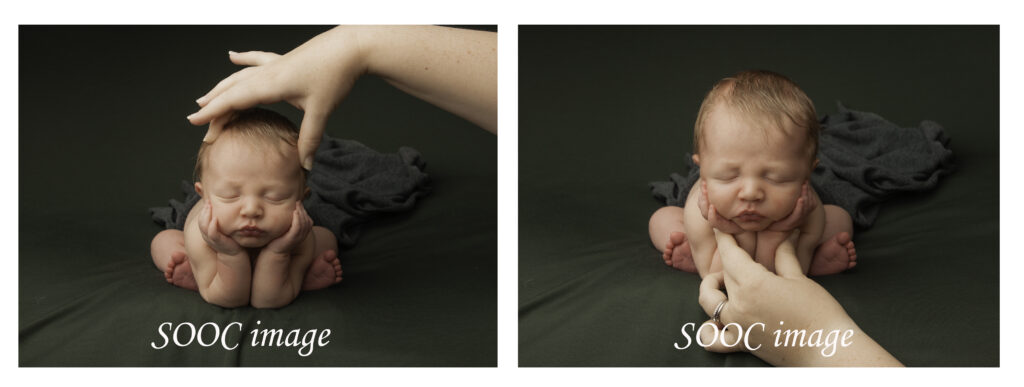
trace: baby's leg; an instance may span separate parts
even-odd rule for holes
[[[840,207],[832,205],[825,205],[825,228],[811,264],[808,274],[816,276],[834,274],[852,268],[856,265],[856,251],[852,240],[853,226],[851,216]]]
[[[325,288],[341,281],[342,270],[337,254],[338,249],[336,239],[332,232],[320,226],[314,226],[313,231],[315,233],[316,245],[314,255],[314,259],[306,273],[303,281],[302,290],[313,290]]]
[[[154,262],[159,270],[164,271],[164,275],[167,281],[177,286],[187,289],[194,290],[198,290],[198,286],[194,277],[185,251],[184,240],[184,234],[181,230],[168,229],[157,234],[154,238],[151,244],[151,254]]]
[[[663,254],[662,258],[666,265],[671,266],[679,270],[692,273],[697,273],[691,250],[687,239],[684,224],[684,211],[681,207],[673,206],[667,206],[659,209],[652,216],[649,223],[649,233],[653,244]]]

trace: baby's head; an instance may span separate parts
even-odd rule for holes
[[[221,232],[231,237],[243,247],[261,247],[285,233],[290,227],[295,206],[309,193],[306,184],[306,171],[300,165],[297,148],[298,130],[287,118],[268,110],[256,108],[236,113],[224,126],[222,132],[213,142],[201,144],[195,169],[196,191],[205,199],[210,201]]]
[[[813,103],[797,85],[784,76],[766,71],[745,71],[719,81],[706,96],[698,113],[694,131],[694,160],[701,168],[701,177],[707,183],[709,200],[720,214],[732,220],[748,231],[760,231],[791,213],[801,192],[802,185],[810,176],[815,164],[820,129]]]

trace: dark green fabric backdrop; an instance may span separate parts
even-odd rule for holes
[[[249,365],[402,366],[495,366],[497,361],[496,216],[496,137],[457,117],[407,95],[374,77],[363,78],[332,116],[327,129],[330,136],[356,139],[382,152],[394,152],[404,144],[422,152],[434,189],[412,212],[390,216],[367,225],[357,246],[340,254],[344,272],[344,282],[329,289],[301,294],[291,305],[280,310],[224,309],[204,303],[198,294],[168,285],[150,259],[149,242],[160,229],[150,219],[147,207],[166,205],[168,198],[180,198],[179,181],[191,178],[194,157],[206,129],[190,126],[183,117],[197,109],[193,101],[239,67],[228,62],[227,51],[262,50],[284,53],[330,27],[312,26],[284,27],[93,27],[22,26],[19,30],[20,175],[19,180],[19,364],[23,366]],[[233,351],[196,345],[153,350],[149,343],[164,343],[157,330],[162,322],[217,323],[222,329],[232,322],[242,322],[246,335],[255,328],[332,330],[329,344],[307,357],[298,356],[296,347],[265,348],[245,343]],[[299,123],[301,113],[283,103],[271,107]],[[230,340],[239,340],[236,327]],[[205,339],[212,340],[212,325]]]
[[[929,193],[902,196],[886,203],[873,228],[856,234],[859,266],[849,272],[816,279],[836,297],[862,328],[909,366],[994,366],[999,364],[998,203],[998,27],[826,27],[810,26],[712,27],[566,27],[520,26],[519,31],[519,358],[521,366],[673,366],[764,365],[750,354],[711,354],[694,345],[686,350],[675,350],[674,343],[686,344],[680,330],[688,321],[699,324],[708,318],[697,304],[699,277],[667,268],[648,238],[647,221],[659,205],[650,195],[647,183],[683,170],[684,153],[691,151],[692,126],[703,95],[719,79],[745,69],[760,68],[781,72],[796,81],[816,103],[819,115],[834,112],[836,100],[855,110],[874,112],[901,126],[914,126],[926,118],[942,124],[951,138],[959,169]]]

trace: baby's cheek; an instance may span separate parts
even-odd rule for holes
[[[713,192],[709,186],[708,199],[710,204],[715,206],[720,211],[725,211],[731,208],[731,207],[735,201],[735,195],[731,195],[725,190],[720,189]]]
[[[772,208],[775,209],[773,216],[776,220],[784,218],[790,214],[795,208],[796,202],[799,198],[799,192],[794,193],[787,193],[775,199],[772,204]]]

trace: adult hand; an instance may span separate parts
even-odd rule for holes
[[[798,199],[792,213],[785,218],[772,223],[766,230],[771,231],[790,231],[795,229],[800,226],[819,204],[816,195],[812,194],[809,184],[809,181],[805,181],[802,186],[802,190],[801,195]]]
[[[493,133],[497,132],[497,39],[495,33],[429,26],[340,26],[317,36],[283,56],[266,52],[229,53],[232,63],[248,66],[225,79],[196,101],[202,108],[186,118],[194,125],[211,124],[204,141],[213,141],[219,134],[228,113],[257,105],[285,101],[304,111],[298,146],[301,163],[307,170],[312,168],[313,155],[321,139],[329,114],[348,94],[357,78],[368,73],[376,75],[403,91],[466,119]]]
[[[298,145],[300,159],[304,168],[312,169],[312,157],[321,139],[329,114],[348,93],[359,76],[366,72],[366,66],[356,34],[349,29],[337,28],[317,36],[283,56],[269,52],[254,51],[239,53],[229,52],[229,58],[234,64],[250,66],[235,73],[220,82],[211,90],[196,101],[202,108],[186,118],[193,124],[198,125],[211,123],[204,141],[210,142],[217,138],[226,119],[218,119],[226,116],[232,111],[245,109],[256,105],[285,101],[305,112],[301,124]]]
[[[289,230],[279,237],[271,241],[265,248],[272,253],[281,254],[291,254],[299,244],[305,240],[309,234],[313,226],[313,222],[304,209],[301,202],[297,202],[295,210],[293,212],[293,218]]]
[[[701,192],[698,199],[698,207],[704,217],[714,229],[730,234],[739,234],[745,231],[736,223],[719,215],[714,206],[709,202],[706,183],[703,179],[700,181],[701,187]]]
[[[740,342],[740,349],[745,348],[742,339],[747,338],[752,354],[773,365],[807,366],[816,365],[838,366],[901,365],[898,361],[859,329],[841,306],[825,289],[805,276],[796,257],[794,245],[799,234],[796,230],[791,237],[780,245],[776,253],[776,276],[754,261],[736,242],[734,236],[715,230],[718,251],[724,271],[706,276],[700,287],[699,303],[711,317],[722,300],[727,300],[719,314],[721,322],[729,327],[741,327],[724,331],[724,343]],[[821,340],[832,331],[838,331],[839,337],[851,331],[846,348],[837,342],[833,352],[821,346],[786,345],[788,337],[785,332],[791,330],[802,330],[808,338],[814,331],[821,330]],[[723,286],[728,291],[728,299],[722,291]],[[780,330],[784,333],[776,337],[775,332]],[[740,337],[740,329],[746,337]]]
[[[239,254],[242,250],[241,246],[231,238],[221,232],[219,222],[212,214],[212,204],[208,199],[199,216],[199,223],[198,227],[203,238],[210,247],[212,249],[219,254],[234,256]]]

